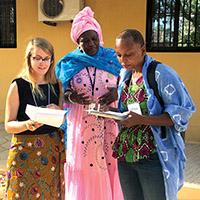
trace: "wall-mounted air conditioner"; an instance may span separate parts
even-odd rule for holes
[[[38,0],[38,20],[43,22],[46,21],[52,22],[67,21],[73,20],[73,19],[78,12],[82,9],[84,5],[83,0]]]

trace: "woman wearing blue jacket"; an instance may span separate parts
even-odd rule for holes
[[[164,107],[160,105],[152,90],[149,86],[147,79],[147,70],[150,63],[154,60],[146,54],[146,49],[143,37],[138,30],[129,29],[120,33],[116,40],[116,51],[118,59],[122,66],[120,81],[118,89],[118,112],[128,112],[128,117],[121,121],[117,121],[120,126],[120,130],[113,146],[113,155],[118,161],[118,167],[121,184],[125,200],[176,200],[178,190],[183,186],[184,180],[183,170],[185,167],[186,158],[184,153],[185,147],[184,142],[179,132],[185,131],[187,127],[189,118],[195,111],[195,107],[187,90],[178,74],[170,67],[161,63],[157,65],[155,77],[158,87],[159,94],[164,102]],[[163,138],[161,132],[161,126],[165,126],[167,136]]]

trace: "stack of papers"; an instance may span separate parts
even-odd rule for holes
[[[88,114],[95,115],[101,117],[110,118],[118,120],[121,120],[127,117],[127,114],[123,113],[116,112],[110,111],[103,112],[94,110],[87,110],[88,112]]]
[[[27,104],[25,112],[29,117],[31,120],[36,121],[39,123],[41,123],[52,126],[56,127],[60,127],[64,121],[65,113],[68,111],[53,109],[47,108],[43,108],[34,106]]]

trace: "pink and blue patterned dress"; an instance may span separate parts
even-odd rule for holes
[[[96,119],[96,117],[87,113],[88,106],[76,104],[68,104],[69,108],[67,122],[67,159],[65,167],[66,199],[83,200],[123,200],[118,174],[117,161],[112,156],[112,146],[118,132],[118,125],[111,119]],[[92,85],[95,79],[94,90],[94,94],[93,98],[94,102],[98,102],[97,97],[98,97],[108,92],[105,86],[112,87],[116,87],[118,77],[106,71],[97,68],[95,73],[95,67],[88,67],[88,72],[86,67],[75,75],[69,82],[71,89],[76,90],[81,93],[85,92],[88,95],[92,96]],[[116,102],[111,105],[116,107]]]

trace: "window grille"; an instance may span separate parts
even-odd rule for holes
[[[16,0],[0,0],[0,48],[16,48]]]
[[[146,41],[147,51],[189,51],[193,51],[200,52],[200,0],[147,0],[147,13],[146,36]]]

